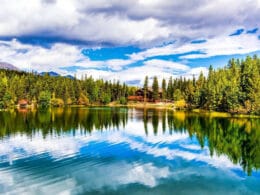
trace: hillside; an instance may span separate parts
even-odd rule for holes
[[[0,69],[3,69],[14,70],[18,71],[19,69],[13,65],[5,62],[0,62]]]

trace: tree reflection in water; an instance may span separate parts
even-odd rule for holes
[[[2,138],[17,134],[24,134],[30,137],[39,132],[45,137],[48,135],[60,135],[67,132],[75,135],[79,131],[83,134],[88,134],[95,130],[103,131],[104,130],[118,129],[119,130],[124,128],[129,119],[133,119],[143,121],[145,133],[148,135],[148,128],[152,126],[154,135],[157,135],[159,126],[161,126],[163,132],[179,132],[188,133],[191,137],[196,136],[199,142],[201,147],[208,146],[211,155],[215,154],[219,155],[223,154],[227,155],[234,164],[240,164],[246,172],[250,175],[254,169],[260,169],[260,119],[211,117],[200,114],[185,112],[176,112],[163,110],[149,109],[142,110],[140,109],[114,108],[58,108],[44,111],[17,112],[19,111],[0,112],[0,137]]]

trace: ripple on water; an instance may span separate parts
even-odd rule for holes
[[[128,122],[124,126],[116,122],[120,117],[114,117],[115,126],[105,118],[110,116],[110,110],[106,108],[106,114],[101,117],[100,109],[93,109],[100,118],[100,124],[103,119],[106,127],[102,131],[98,129],[88,130],[85,123],[92,123],[95,119],[89,118],[90,108],[79,123],[79,129],[69,130],[44,134],[41,130],[29,136],[24,133],[2,138],[0,142],[0,193],[23,194],[56,194],[60,193],[75,194],[95,193],[128,194],[154,194],[219,194],[259,194],[260,190],[259,180],[260,174],[253,169],[252,176],[248,176],[240,164],[233,163],[232,158],[237,153],[230,153],[224,149],[233,149],[226,144],[227,140],[231,140],[235,136],[240,134],[244,135],[244,131],[234,129],[230,132],[225,132],[228,136],[218,134],[225,130],[212,130],[213,126],[207,125],[208,129],[201,129],[206,122],[203,118],[195,118],[196,126],[202,120],[202,126],[188,129],[192,119],[185,121],[185,116],[180,119],[176,118],[170,119],[173,115],[169,114],[164,131],[162,119],[152,111],[148,111],[147,125],[143,120],[143,111],[139,110],[130,114]],[[237,150],[232,151],[241,152],[239,136],[233,141]],[[255,147],[259,145],[243,145],[247,149],[256,153]],[[257,162],[257,159],[245,158],[246,162]],[[245,139],[252,135],[246,134],[243,138],[241,143],[246,143]],[[258,143],[254,136],[253,142]],[[76,116],[71,118],[78,120]],[[226,118],[225,124],[229,124]]]

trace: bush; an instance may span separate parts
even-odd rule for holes
[[[119,101],[120,103],[121,104],[126,105],[127,103],[127,99],[125,97],[121,97]]]
[[[44,91],[40,92],[38,100],[38,105],[39,103],[40,108],[45,108],[49,107],[50,102],[51,98],[51,93],[48,91]]]
[[[79,99],[78,100],[78,104],[81,105],[89,105],[89,100],[87,96],[85,94],[81,93]]]
[[[175,101],[174,104],[174,105],[176,109],[181,109],[179,110],[186,108],[187,105],[185,100],[177,100],[179,101]]]
[[[2,101],[0,101],[0,109],[4,109],[4,102]]]
[[[72,105],[73,103],[72,99],[71,98],[67,98],[65,102],[66,102],[66,105]]]
[[[56,107],[63,107],[64,105],[64,101],[62,99],[58,98],[52,98],[50,104],[51,102],[51,106]]]

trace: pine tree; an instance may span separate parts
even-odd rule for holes
[[[144,102],[148,101],[147,100],[148,86],[148,81],[149,83],[148,79],[148,76],[146,76],[144,82],[144,87],[143,85],[144,93]]]
[[[214,86],[215,88],[214,73],[213,67],[214,66],[210,65],[209,70],[207,81],[206,90],[206,101],[205,105],[204,105],[206,109],[210,110],[214,110],[216,108],[215,95],[215,90]]]
[[[172,100],[173,100],[173,82],[172,77],[170,77],[168,82],[167,89],[167,99]]]
[[[158,100],[159,98],[159,87],[158,80],[156,76],[154,76],[153,81],[152,87],[153,93],[153,98],[154,100]]]
[[[165,101],[166,99],[167,92],[166,89],[166,81],[163,77],[162,84],[162,100]]]

